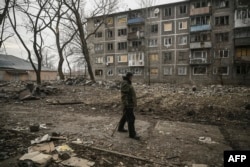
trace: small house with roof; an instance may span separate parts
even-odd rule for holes
[[[36,74],[30,62],[20,58],[10,55],[8,55],[0,54],[0,81],[36,81]],[[44,67],[42,67],[41,72],[41,80],[43,81],[56,80],[57,78],[57,71]],[[34,65],[37,66],[37,64]]]

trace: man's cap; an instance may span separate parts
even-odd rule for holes
[[[126,75],[126,77],[130,77],[134,75],[133,74],[132,72],[127,72]]]

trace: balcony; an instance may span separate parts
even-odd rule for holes
[[[131,46],[129,47],[128,48],[129,53],[130,52],[143,51],[145,50],[145,46],[139,46],[135,47]]]
[[[136,18],[132,18],[128,19],[127,25],[128,23],[128,25],[135,24],[144,24],[145,21],[144,18],[138,17]]]
[[[235,38],[235,46],[246,46],[250,45],[250,37],[245,37],[247,38]]]
[[[196,49],[207,48],[211,48],[212,47],[212,43],[210,41],[208,42],[196,42],[190,43],[190,49]]]
[[[190,10],[190,16],[199,15],[206,14],[210,14],[211,12],[211,6],[208,7],[194,8]]]
[[[129,60],[128,65],[130,67],[135,67],[144,66],[144,61],[142,60],[137,61],[131,60]]]
[[[130,40],[139,39],[144,38],[144,31],[139,31],[135,32],[132,32],[128,33],[127,39]]]
[[[190,28],[190,32],[206,31],[212,30],[211,29],[211,25],[207,24],[208,25],[192,25]]]
[[[190,65],[207,65],[211,63],[206,59],[208,58],[191,58],[190,61]]]

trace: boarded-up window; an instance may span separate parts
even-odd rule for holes
[[[153,75],[158,75],[158,68],[151,68],[150,70],[150,74]]]
[[[127,16],[118,16],[118,23],[122,24],[120,23],[126,23],[127,21]]]
[[[113,23],[113,19],[114,18],[110,17],[109,18],[108,17],[106,21],[108,25],[112,25]]]
[[[172,31],[172,23],[165,23],[164,26],[164,31]]]
[[[119,55],[118,58],[118,62],[127,62],[128,60],[128,56],[126,55]]]
[[[180,30],[185,29],[187,29],[187,21],[181,21],[183,22],[179,22],[179,28]]]
[[[114,57],[112,56],[107,56],[107,63],[114,63]]]
[[[152,62],[159,61],[159,57],[158,54],[150,54],[150,61]]]

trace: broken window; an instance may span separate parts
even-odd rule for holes
[[[114,75],[113,70],[114,69],[108,69],[107,72],[108,77],[109,76],[113,76]]]
[[[200,8],[210,6],[210,0],[199,0],[201,1],[194,2],[193,5],[194,8]]]
[[[236,73],[241,75],[245,75],[250,73],[250,65],[244,64],[240,65],[239,64],[236,68]]]
[[[213,71],[214,74],[223,75],[228,75],[229,73],[229,67],[227,66],[222,66],[220,67],[215,68],[217,67],[215,67]]]
[[[178,68],[178,75],[187,75],[187,67],[183,66],[179,67]]]
[[[108,43],[107,45],[107,49],[108,51],[112,51],[113,49],[113,43]]]
[[[154,47],[158,45],[157,43],[157,39],[149,39],[148,42],[149,47]]]
[[[193,67],[193,75],[205,75],[207,72],[207,67],[199,66],[201,67],[197,66],[199,67]]]
[[[158,24],[153,24],[155,25],[151,25],[151,32],[153,33],[157,33],[158,31]]]
[[[94,22],[94,26],[96,27],[100,25],[101,23],[101,19],[95,19]]]
[[[179,39],[179,45],[186,45],[187,43],[187,36],[180,36]]]
[[[195,16],[197,17],[192,17],[191,20],[191,25],[209,25],[210,23],[210,16]]]
[[[118,45],[118,50],[126,50],[127,48],[127,42],[119,42]]]
[[[215,34],[216,40],[216,42],[228,42],[229,40],[229,32],[224,32],[226,33],[217,33]]]
[[[166,52],[164,53],[163,54],[163,63],[165,64],[171,61],[172,61],[172,52]]]
[[[164,23],[164,31],[172,31],[172,23]]]
[[[229,50],[219,50],[219,57],[222,58],[228,58],[229,56]]]
[[[98,32],[95,34],[95,38],[101,38],[102,36],[102,32]]]
[[[103,49],[103,44],[95,44],[94,49],[96,51],[102,51]]]
[[[178,56],[178,60],[179,62],[182,61],[186,61],[187,59],[187,52],[180,51]]]
[[[164,11],[164,16],[171,16],[172,14],[172,10],[170,6],[169,8],[165,8]]]
[[[132,47],[138,47],[142,45],[142,42],[140,41],[132,41]]]
[[[103,70],[97,69],[95,71],[95,76],[102,76],[103,74]]]
[[[107,32],[107,36],[108,38],[112,38],[113,36],[113,31],[112,30],[108,30]]]
[[[164,46],[169,47],[172,45],[172,37],[168,37],[164,38]]]
[[[164,67],[163,70],[163,74],[166,75],[172,75],[172,67],[170,66],[166,67]]]
[[[214,2],[217,4],[215,4],[216,8],[228,8],[229,6],[229,0],[219,0]]]
[[[179,6],[180,15],[181,14],[186,14],[187,12],[187,6],[186,5],[183,5]]]
[[[118,29],[118,36],[126,36],[127,34],[127,29],[126,28],[124,29]]]
[[[223,25],[229,25],[229,16],[221,16],[219,17],[215,17],[215,24],[216,26]]]

